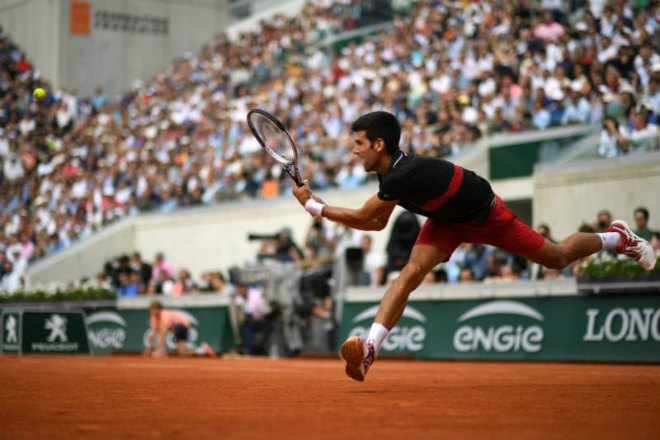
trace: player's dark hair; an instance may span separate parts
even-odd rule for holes
[[[352,132],[366,131],[366,136],[370,142],[374,142],[380,137],[385,143],[389,155],[392,155],[399,151],[399,144],[401,133],[401,128],[399,122],[393,114],[382,111],[377,111],[364,114],[352,123],[351,128]]]
[[[642,214],[644,217],[645,221],[648,221],[649,217],[649,212],[646,208],[642,207],[637,207],[639,208],[635,209],[635,214],[638,212],[642,213]]]

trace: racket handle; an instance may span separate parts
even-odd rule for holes
[[[304,186],[304,183],[297,168],[294,164],[293,164],[285,166],[286,173],[287,172],[298,187],[300,187]]]

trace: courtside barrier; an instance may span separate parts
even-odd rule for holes
[[[2,310],[0,321],[2,325],[2,352],[7,353],[27,354],[32,353],[59,354],[90,354],[90,347],[84,313],[79,310],[42,309],[38,310],[24,309],[12,309],[8,308]]]
[[[545,360],[560,361],[660,362],[660,294],[596,295],[584,296],[566,293],[535,296],[534,291],[540,283],[528,283],[528,294],[506,295],[507,286],[497,286],[498,294],[485,298],[480,295],[457,296],[442,294],[434,296],[432,292],[413,293],[401,320],[392,330],[382,347],[382,353],[408,354],[421,359]],[[365,337],[376,314],[382,291],[358,290],[348,293],[344,303],[339,342],[351,335]],[[525,283],[519,283],[511,289],[519,290]]]
[[[0,349],[6,353],[81,353],[106,354],[124,352],[140,352],[144,350],[150,326],[148,306],[154,300],[160,300],[166,308],[176,310],[185,315],[190,322],[189,343],[193,348],[205,342],[218,353],[229,351],[236,344],[229,317],[229,296],[225,294],[206,294],[180,298],[152,297],[122,298],[115,301],[81,301],[76,310],[72,310],[70,301],[61,305],[49,303],[41,306],[37,304],[2,304],[1,322],[2,328]],[[166,348],[173,350],[177,347],[169,333]]]
[[[148,308],[151,301],[158,300],[162,302],[165,308],[176,310],[185,315],[191,325],[188,342],[194,347],[206,341],[217,353],[225,352],[233,348],[234,339],[229,320],[229,296],[224,294],[206,294],[179,298],[161,297],[118,298],[117,308],[88,310],[86,319],[89,327],[89,337],[94,353],[101,354],[116,352],[141,352],[145,347],[150,325]],[[177,348],[172,337],[168,332],[167,348],[171,350]]]

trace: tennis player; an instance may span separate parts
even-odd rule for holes
[[[378,173],[379,191],[357,210],[326,205],[312,193],[307,181],[302,187],[294,187],[293,193],[309,213],[316,218],[322,217],[361,230],[383,230],[396,204],[410,211],[427,217],[414,246],[409,260],[398,277],[389,287],[380,303],[380,307],[366,339],[351,337],[342,345],[341,354],[346,362],[346,373],[355,380],[363,381],[387,335],[401,317],[410,294],[436,265],[447,260],[462,242],[489,244],[523,256],[532,261],[553,269],[561,269],[576,260],[602,250],[613,250],[633,258],[644,270],[651,270],[655,264],[655,255],[649,243],[634,234],[625,221],[613,221],[605,233],[575,233],[557,244],[551,242],[518,219],[494,192],[487,181],[473,172],[458,166],[446,160],[405,153],[399,149],[400,125],[392,114],[383,111],[364,114],[352,124],[354,139],[353,155],[363,163],[366,171]]]
[[[148,338],[147,346],[144,352],[144,356],[163,357],[166,355],[165,346],[166,336],[168,331],[172,332],[176,341],[178,355],[183,356],[187,356],[191,354],[186,345],[187,343],[190,324],[187,318],[182,314],[176,311],[164,309],[162,304],[158,301],[153,301],[150,305],[149,309],[150,315],[150,332]],[[156,335],[158,335],[158,343],[152,354],[151,349],[153,346]]]

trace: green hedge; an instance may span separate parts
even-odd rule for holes
[[[618,277],[628,277],[631,279],[637,279],[642,280],[650,278],[655,278],[660,272],[660,259],[659,257],[655,267],[652,271],[645,271],[634,261],[630,259],[605,261],[599,262],[592,261],[582,268],[581,275],[592,279]]]
[[[79,289],[51,292],[47,292],[42,290],[29,292],[19,292],[9,295],[0,295],[0,303],[15,302],[50,302],[71,301],[94,300],[111,300],[116,298],[115,293],[111,290],[100,288],[89,288],[87,289]]]

